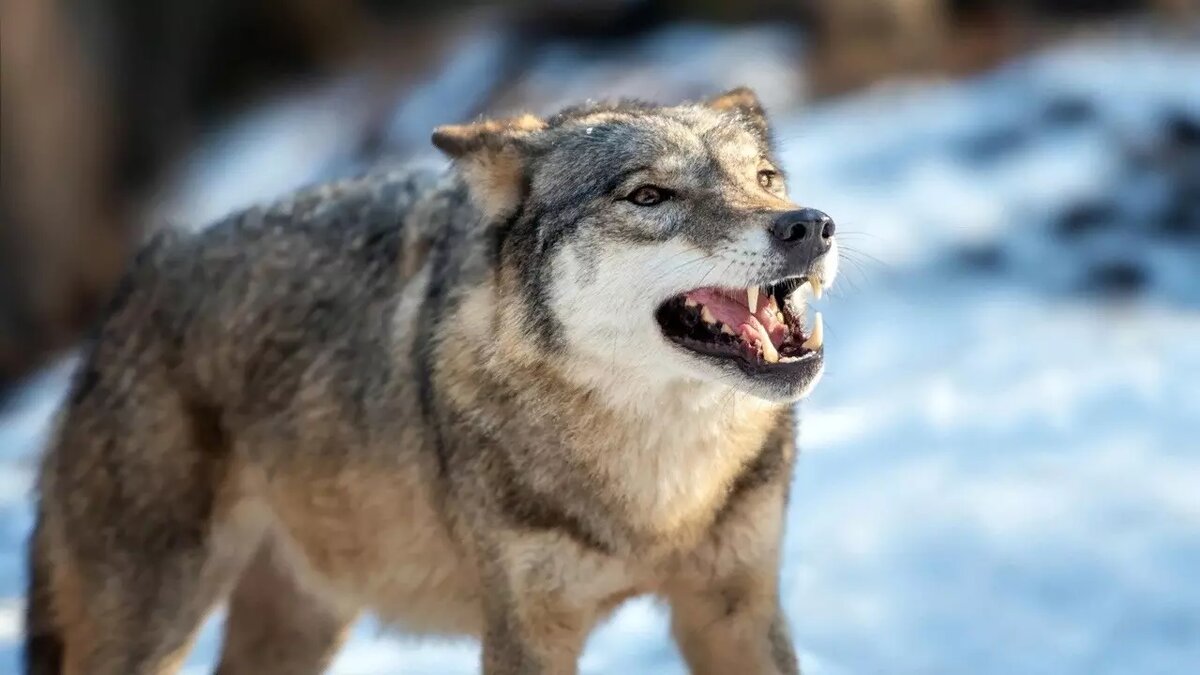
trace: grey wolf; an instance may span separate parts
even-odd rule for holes
[[[806,303],[835,279],[837,255],[833,220],[790,201],[761,104],[740,88],[707,101],[667,107],[628,101],[569,108],[547,119],[527,116],[437,128],[432,142],[453,161],[448,171],[385,171],[314,188],[231,216],[199,233],[164,232],[150,239],[132,263],[84,355],[40,472],[36,526],[31,539],[26,668],[35,674],[122,675],[174,672],[206,614],[224,600],[230,606],[219,673],[320,673],[359,614],[372,611],[404,632],[479,636],[485,674],[572,673],[588,631],[628,597],[653,593],[670,604],[673,636],[694,673],[798,673],[797,659],[778,597],[780,543],[793,456],[793,402],[809,392],[821,375],[824,353],[820,315],[806,318]]]

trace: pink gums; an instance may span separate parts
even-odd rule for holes
[[[752,314],[749,310],[745,289],[735,291],[713,288],[702,288],[688,293],[686,297],[708,308],[716,320],[730,327],[748,344],[765,344],[769,342],[778,349],[790,331],[787,325],[779,319],[767,293],[759,293],[756,311]]]

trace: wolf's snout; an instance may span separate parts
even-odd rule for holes
[[[836,229],[835,223],[829,215],[816,209],[805,208],[798,210],[785,212],[777,217],[771,227],[771,232],[776,240],[788,247],[808,245],[812,246],[825,241],[832,237]]]

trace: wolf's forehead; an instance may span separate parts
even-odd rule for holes
[[[660,113],[652,113],[618,119],[608,119],[598,125],[582,124],[582,133],[594,143],[588,143],[597,154],[602,154],[614,164],[651,167],[664,172],[684,171],[716,161],[722,164],[755,163],[765,154],[766,149],[750,131],[728,118],[713,114],[693,114],[670,109]]]
[[[736,117],[729,114],[721,114],[705,108],[687,107],[672,109],[672,119],[683,134],[689,137],[687,147],[710,156],[723,162],[752,162],[769,153],[764,140]]]

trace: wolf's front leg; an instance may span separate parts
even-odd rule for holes
[[[780,608],[778,593],[779,566],[787,472],[780,469],[775,480],[745,491],[730,508],[710,539],[685,559],[674,582],[663,593],[671,604],[673,634],[694,675],[798,675],[799,668],[786,620]]]
[[[746,585],[738,584],[697,592],[680,592],[671,596],[672,628],[674,635],[693,675],[721,675],[735,673],[750,675],[799,675],[799,666],[786,623],[773,590],[757,587],[751,581]]]
[[[483,639],[483,675],[574,675],[577,671],[577,662],[586,632],[586,623],[582,613],[566,608],[561,599],[545,598],[525,598],[515,602],[508,602],[508,607],[489,611]]]
[[[486,560],[481,563],[485,621],[482,650],[484,675],[574,675],[584,642],[598,615],[595,580],[585,579],[581,558],[589,555],[561,536],[510,532],[494,539]]]

